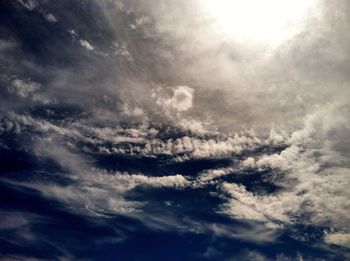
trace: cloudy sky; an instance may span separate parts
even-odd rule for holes
[[[152,0],[7,0],[0,3],[0,260],[280,260],[346,260],[350,258],[350,32],[350,2],[346,0],[178,0],[174,1]]]

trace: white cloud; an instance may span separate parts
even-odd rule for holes
[[[282,130],[277,130],[273,128],[271,128],[269,136],[268,143],[275,145],[284,144],[288,136],[287,132]]]
[[[145,135],[139,138],[139,144],[133,144],[127,148],[120,148],[117,146],[112,146],[105,147],[102,143],[99,147],[99,152],[107,154],[136,154],[151,157],[155,157],[161,155],[166,155],[174,157],[176,161],[184,161],[192,159],[207,158],[215,158],[227,156],[234,154],[238,154],[246,150],[253,150],[262,145],[262,141],[255,137],[243,134],[239,135],[237,134],[230,136],[217,134],[210,137],[201,136],[197,137],[185,136],[175,139],[162,140],[154,138],[153,135]],[[111,129],[112,133],[114,131],[113,135],[115,135],[115,130]],[[99,135],[94,135],[94,137],[99,137]],[[109,138],[113,139],[112,134]],[[144,130],[148,133],[149,130]],[[92,142],[96,141],[95,138]]]
[[[244,150],[253,150],[261,144],[261,141],[255,137],[250,137],[248,136],[235,134],[234,136],[218,136],[211,138],[205,138],[185,136],[180,138],[163,141],[155,139],[147,141],[145,147],[141,151],[146,155],[163,155],[161,154],[179,156],[176,158],[180,161],[199,158],[215,158],[240,153]]]
[[[350,248],[350,233],[338,232],[336,233],[327,233],[325,236],[325,241],[328,243],[334,244],[342,246],[349,248]]]
[[[35,82],[30,82],[32,81],[26,82],[19,79],[16,79],[12,81],[12,82],[7,88],[9,92],[13,93],[21,97],[25,98],[32,94],[40,89],[41,85]]]
[[[1,54],[6,52],[7,51],[11,50],[18,46],[18,44],[13,40],[8,40],[10,39],[4,40],[6,39],[0,39],[0,52]]]
[[[191,88],[187,86],[177,86],[174,90],[173,96],[169,101],[169,105],[174,109],[178,111],[185,111],[191,108],[193,104],[193,98],[194,90]]]
[[[35,183],[20,183],[20,185],[36,189],[42,193],[47,197],[54,198],[66,204],[69,209],[74,212],[84,213],[86,215],[101,215],[113,213],[127,215],[138,212],[145,202],[129,200],[125,198],[127,192],[139,186],[147,186],[155,188],[182,188],[192,184],[184,176],[177,174],[177,175],[157,177],[150,177],[140,174],[116,173],[109,173],[95,169],[89,172],[77,159],[72,158],[68,155],[59,155],[56,153],[55,158],[65,168],[74,171],[71,176],[75,182],[71,185],[67,186],[63,186],[49,183],[45,184]]]
[[[95,48],[94,46],[90,44],[87,40],[81,39],[79,41],[80,45],[89,51],[93,51]]]
[[[268,261],[268,258],[262,254],[256,251],[248,251],[244,254],[246,254],[244,258],[248,260],[261,261]]]
[[[314,225],[329,225],[336,229],[349,228],[350,219],[348,214],[350,193],[348,189],[350,185],[350,169],[345,155],[349,155],[349,148],[340,144],[348,144],[350,127],[347,123],[350,109],[342,104],[328,104],[320,108],[313,114],[306,117],[304,127],[300,130],[293,132],[290,139],[285,139],[289,146],[280,153],[270,154],[264,154],[255,158],[248,158],[242,162],[240,166],[259,170],[272,168],[276,171],[280,172],[278,180],[273,182],[282,188],[272,195],[264,196],[256,195],[240,185],[224,183],[222,188],[230,194],[228,202],[225,206],[225,211],[236,218],[257,220],[271,224],[292,224],[297,222],[310,223]],[[302,213],[307,213],[311,217],[307,220],[300,219]]]
[[[13,112],[9,112],[7,115],[9,124],[12,125],[18,125],[19,130],[17,131],[21,131],[21,129],[32,128],[36,131],[45,132],[52,132],[61,135],[71,136],[82,137],[79,132],[76,131],[68,128],[61,127],[44,120],[34,118],[30,116],[24,115],[19,115]]]
[[[244,160],[241,164],[242,167],[245,168],[254,168],[256,165],[254,158],[250,157],[248,157],[248,158]]]
[[[128,48],[127,44],[126,43],[122,43],[114,42],[113,46],[114,54],[114,55],[122,57],[129,61],[133,61],[134,59],[131,53]]]
[[[22,98],[29,98],[33,101],[35,102],[39,102],[43,104],[47,104],[52,103],[51,99],[46,96],[45,94],[41,93],[40,92],[41,88],[41,84],[38,83],[33,81],[27,80],[29,81],[24,81],[20,79],[14,79],[7,87],[8,92],[16,95]]]
[[[123,113],[128,116],[133,117],[146,118],[146,114],[143,109],[137,106],[130,106],[126,104],[126,105],[123,106]]]
[[[32,140],[44,140],[36,149],[37,155],[50,157],[60,162],[77,184],[65,187],[44,184],[40,189],[47,195],[62,199],[67,206],[96,213],[100,210],[105,211],[130,213],[137,210],[143,203],[127,201],[124,196],[139,185],[154,188],[193,188],[197,185],[218,184],[227,194],[227,203],[222,209],[235,218],[262,222],[272,227],[283,223],[291,224],[298,222],[329,225],[348,232],[349,220],[347,211],[349,207],[349,115],[346,108],[325,105],[323,96],[343,96],[348,105],[346,67],[348,50],[347,34],[324,34],[317,28],[310,26],[312,31],[300,34],[301,40],[286,44],[266,59],[263,45],[257,49],[229,41],[222,42],[223,37],[211,37],[212,26],[204,26],[200,16],[192,16],[185,13],[196,8],[178,8],[179,3],[170,4],[178,7],[163,13],[168,4],[152,7],[145,3],[152,14],[129,19],[132,28],[148,29],[145,25],[151,22],[166,33],[143,37],[142,30],[120,35],[119,23],[115,23],[114,9],[107,10],[106,15],[111,36],[118,36],[118,42],[108,48],[104,53],[87,38],[72,30],[67,34],[77,46],[94,54],[108,54],[108,58],[95,60],[97,64],[80,64],[71,71],[65,67],[74,76],[70,78],[54,71],[58,68],[34,66],[24,57],[15,69],[14,74],[21,75],[21,67],[26,70],[25,75],[33,73],[45,82],[45,88],[29,80],[14,80],[8,87],[9,91],[21,98],[21,109],[32,101],[44,101],[43,91],[48,90],[90,110],[84,115],[85,120],[45,120],[27,116],[30,112],[5,119],[0,125],[0,130],[12,130],[16,135],[25,130],[36,132]],[[104,173],[98,170],[91,171],[92,162],[82,156],[90,147],[97,153],[122,154],[128,156],[164,158],[181,161],[197,159],[229,158],[236,162],[242,158],[237,167],[268,171],[271,167],[278,178],[263,177],[281,187],[271,195],[259,195],[245,187],[236,184],[222,183],[222,177],[237,174],[235,166],[204,171],[197,176],[190,178],[180,174],[168,176],[152,177],[139,173]],[[215,128],[229,125],[238,129],[248,126],[270,126],[271,122],[284,123],[291,128],[298,126],[300,116],[313,110],[317,113],[308,116],[302,129],[294,132],[291,136],[278,127],[266,132],[265,136],[241,134],[231,135],[206,133],[207,121]],[[131,77],[142,78],[144,86],[131,89],[134,102],[122,108],[112,102],[106,106],[112,107],[110,114],[101,120],[99,112],[104,110],[105,103],[99,104],[97,96],[105,94],[104,83],[114,92],[127,92],[123,84]],[[166,94],[161,97],[158,105],[152,100],[144,107],[141,101],[147,94],[149,81],[158,79],[166,84],[189,84],[189,86],[164,87]],[[95,121],[100,125],[124,116],[128,119],[139,118],[153,126],[162,125],[158,130],[147,127],[122,128],[108,123],[108,127],[96,127]],[[41,22],[57,22],[55,15],[47,12],[34,0],[16,0],[22,11],[32,10],[32,15],[44,16]],[[148,107],[182,130],[172,140],[161,132],[168,127],[166,122],[154,120]],[[130,3],[115,2],[104,6],[118,5],[125,18],[137,16],[142,10],[131,11]],[[344,235],[334,234],[325,237],[328,242],[343,242]],[[338,9],[337,26],[344,29],[344,12]],[[281,152],[273,152],[273,147],[262,147],[270,144],[288,146]],[[310,218],[306,220],[296,218],[304,210]],[[0,40],[0,49],[6,52],[10,46]],[[137,60],[134,68],[124,61]],[[91,108],[85,100],[96,98]],[[12,54],[24,53],[15,51],[3,59],[13,59]],[[91,85],[83,86],[87,77],[88,82],[97,79]],[[154,62],[156,66],[150,69],[143,66]],[[344,82],[344,87],[337,86],[337,81]],[[322,21],[317,26],[323,27],[328,24]],[[56,85],[74,86],[60,89]],[[142,9],[142,3],[132,6]],[[255,236],[252,231],[249,236],[253,241]],[[323,104],[318,108],[313,107],[315,103]],[[327,25],[323,30],[333,32]],[[90,87],[99,82],[98,89]],[[143,60],[143,54],[151,58]],[[164,22],[158,17],[165,15]],[[85,76],[94,71],[92,77]],[[145,40],[140,46],[139,39]],[[334,47],[338,47],[339,51],[334,52]],[[31,142],[28,138],[23,145]],[[106,27],[102,22],[98,27]],[[242,232],[232,231],[236,235]]]
[[[78,154],[72,152],[61,144],[58,144],[56,140],[48,139],[41,139],[41,141],[36,143],[35,150],[35,155],[40,158],[51,158],[65,170],[70,173],[72,184],[68,186],[64,186],[51,183],[38,183],[24,182],[19,184],[36,189],[43,193],[47,197],[54,198],[64,203],[70,209],[74,212],[80,212],[90,215],[102,215],[106,213],[131,214],[139,211],[139,208],[143,206],[143,202],[128,200],[125,197],[127,193],[137,187],[141,186],[157,188],[182,188],[191,186],[191,181],[179,174],[173,175],[156,177],[139,174],[131,174],[123,172],[109,172],[99,169],[93,168],[91,163],[84,157]]]
[[[262,224],[250,222],[248,221],[245,226],[231,226],[219,224],[213,223],[215,224],[206,224],[209,228],[209,229],[213,231],[216,236],[234,238],[245,241],[257,243],[264,243],[271,242],[275,241],[279,233],[278,229],[274,228],[268,227]]]
[[[45,197],[53,198],[64,203],[69,210],[73,212],[83,213],[85,215],[92,215],[101,216],[101,215],[113,213],[125,215],[138,211],[138,208],[142,206],[141,202],[125,200],[123,196],[116,191],[109,189],[108,184],[104,184],[108,187],[98,187],[97,184],[91,184],[81,181],[75,185],[67,186],[62,186],[50,184],[36,184],[32,183],[22,184],[23,185],[37,190],[44,194]]]
[[[126,142],[135,143],[145,143],[145,137],[150,134],[146,130],[130,128],[129,129],[104,127],[91,127],[83,123],[78,122],[74,122],[70,124],[64,124],[66,123],[58,124],[52,123],[46,120],[34,118],[28,115],[20,115],[13,112],[9,112],[3,127],[7,131],[11,131],[12,127],[16,125],[17,133],[22,129],[25,130],[32,127],[36,131],[46,133],[50,133],[67,138],[71,138],[75,141],[82,141],[99,146],[99,145],[107,142],[111,142],[115,145]]]
[[[224,168],[214,169],[207,170],[200,173],[196,179],[196,183],[194,184],[201,186],[207,185],[209,183],[213,184],[214,179],[215,181],[215,183],[220,183],[219,178],[232,174],[237,175],[237,171],[240,169],[229,167],[228,168]]]
[[[197,120],[189,119],[188,119],[183,118],[179,120],[178,123],[180,127],[186,130],[189,130],[195,133],[203,134],[208,133],[208,131],[205,127],[205,123],[202,122]]]
[[[153,88],[151,96],[155,99],[156,103],[162,107],[165,111],[168,116],[175,116],[172,114],[186,111],[193,107],[193,101],[194,89],[188,86],[184,86],[168,87],[164,88],[163,86],[157,85]]]
[[[280,223],[293,223],[288,214],[289,213],[296,213],[299,209],[302,200],[292,193],[288,192],[284,192],[279,194],[262,196],[253,193],[246,190],[244,186],[232,183],[232,184],[224,182],[222,186],[223,190],[230,194],[229,202],[225,204],[223,210],[227,213],[236,218],[244,220],[251,220],[263,222],[270,227],[278,227]]]
[[[61,193],[66,195],[61,199],[68,205],[72,202],[80,209],[88,208],[91,213],[99,213],[99,211],[119,211],[127,213],[135,212],[144,202],[130,202],[124,199],[125,193],[139,186],[158,188],[196,188],[210,184],[217,184],[227,195],[227,202],[222,207],[222,211],[235,218],[245,221],[263,222],[267,227],[272,229],[300,222],[318,225],[328,224],[337,229],[347,227],[350,221],[347,213],[349,193],[349,168],[343,154],[347,149],[338,144],[339,136],[346,143],[346,127],[344,123],[346,114],[335,115],[339,110],[339,106],[331,107],[307,118],[305,127],[293,133],[290,139],[282,136],[284,141],[275,133],[270,134],[278,144],[288,144],[287,148],[280,153],[253,155],[242,160],[237,166],[204,171],[195,178],[191,179],[180,174],[160,177],[152,177],[141,174],[119,173],[109,173],[98,170],[91,170],[91,164],[77,158],[66,149],[61,150],[56,146],[49,146],[44,139],[42,146],[37,146],[38,155],[45,155],[59,161],[61,165],[71,173],[82,173],[76,176],[79,185],[67,187],[48,186],[45,193],[59,199]],[[28,116],[13,114],[10,122],[4,125],[4,129],[20,129],[29,127],[39,131],[72,138],[69,145],[74,148],[74,141],[83,141],[95,145],[104,153],[134,153],[138,155],[153,157],[160,155],[168,155],[177,160],[220,157],[247,151],[254,153],[255,149],[273,142],[257,138],[254,133],[236,134],[232,136],[219,134],[210,136],[185,136],[175,139],[161,140],[156,138],[158,131],[147,126],[138,129],[117,127],[91,127],[86,121],[67,123],[62,126]],[[281,188],[271,195],[261,195],[247,190],[244,186],[232,183],[221,183],[220,178],[226,175],[234,175],[242,168],[254,168],[258,171],[273,168],[281,178],[272,181]],[[308,220],[300,219],[303,213],[311,213]],[[118,147],[118,143],[130,143],[127,148]],[[104,143],[113,143],[112,148],[106,149]],[[337,135],[328,136],[336,131]],[[339,132],[339,126],[345,127]]]
[[[130,26],[132,29],[136,29],[143,26],[144,25],[149,24],[151,21],[150,17],[148,16],[143,15],[137,18],[136,19],[134,23],[130,24]]]
[[[0,211],[1,217],[2,217],[0,221],[0,230],[16,229],[27,225],[30,224],[30,220],[27,213],[14,212]]]
[[[44,16],[44,17],[48,22],[53,23],[57,22],[58,21],[56,17],[51,13],[47,13],[42,15]]]
[[[9,238],[1,234],[0,239],[6,241],[10,241],[11,243],[20,245],[26,242],[33,242],[39,239],[37,236],[32,230],[31,226],[34,221],[41,220],[41,221],[45,219],[45,217],[39,216],[29,212],[5,211],[1,210],[0,213],[1,217],[0,222],[0,232],[6,231],[6,233],[11,232],[11,237]]]
[[[191,182],[185,177],[179,174],[166,176],[155,177],[151,176],[147,176],[140,174],[132,174],[116,172],[117,173],[110,173],[104,172],[100,170],[96,170],[92,177],[95,182],[99,182],[104,184],[108,184],[121,191],[131,190],[138,186],[163,187],[183,188],[191,185]]]
[[[68,32],[72,37],[74,39],[78,38],[79,36],[75,30],[73,29],[69,29]]]
[[[36,1],[32,0],[17,0],[17,2],[18,2],[24,6],[26,8],[31,11],[35,9],[38,5],[38,3]]]
[[[51,13],[48,13],[42,8],[41,7],[37,8],[39,6],[39,2],[38,2],[34,0],[17,0],[17,2],[18,2],[28,10],[30,11],[34,11],[34,10],[38,12],[42,15],[45,20],[51,23],[54,23],[58,21],[56,17]]]

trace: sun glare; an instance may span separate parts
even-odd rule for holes
[[[301,30],[304,24],[308,14],[311,9],[316,7],[316,0],[206,0],[201,2],[209,18],[213,20],[217,29],[222,31],[229,36],[236,37],[246,40],[276,44],[291,37]]]

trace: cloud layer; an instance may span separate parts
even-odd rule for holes
[[[349,3],[344,0],[333,2],[318,0],[295,34],[276,45],[228,35],[219,28],[202,2],[198,0],[169,2],[156,0],[126,1],[99,0],[79,1],[52,1],[19,0],[0,3],[0,156],[1,212],[5,218],[0,222],[0,239],[6,243],[5,258],[13,259],[40,258],[56,260],[89,258],[89,251],[77,242],[86,235],[83,230],[96,235],[96,239],[87,240],[91,251],[116,247],[123,259],[131,256],[121,250],[139,244],[139,238],[147,238],[156,244],[172,237],[169,246],[185,244],[182,259],[285,260],[341,260],[349,257],[349,223],[350,147],[349,34]],[[62,238],[70,238],[72,244],[64,245]],[[192,251],[185,247],[197,241]],[[72,228],[69,222],[81,225]]]

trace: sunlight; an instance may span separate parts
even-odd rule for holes
[[[226,34],[233,37],[240,37],[245,40],[260,42],[264,42],[272,44],[277,44],[290,38],[302,29],[309,10],[316,7],[316,0],[207,0],[201,2],[205,11],[209,18],[213,20],[217,29],[222,31]]]

